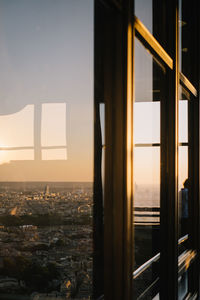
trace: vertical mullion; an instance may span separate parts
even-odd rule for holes
[[[95,22],[94,26],[95,32],[94,39],[95,37],[94,52],[94,73],[95,77],[94,92],[94,174],[93,197],[93,264],[93,298],[96,299],[101,296],[104,292],[104,238],[103,209],[104,209],[103,204],[102,177],[101,171],[102,159],[102,141],[100,119],[100,113],[99,111],[100,101],[104,101],[103,88],[103,62],[104,56],[103,49],[101,45],[104,39],[102,27],[104,28],[104,24],[102,24],[102,19],[104,19],[104,12],[101,4],[97,0],[94,3],[94,8]]]
[[[165,107],[162,111],[165,123],[165,133],[162,129],[162,161],[164,161],[163,169],[161,168],[161,219],[161,279],[160,294],[162,300],[178,299],[178,229],[178,87],[179,81],[178,46],[178,1],[171,0],[166,2],[166,45],[167,51],[173,59],[173,70],[167,70],[167,74]]]
[[[196,132],[197,139],[196,140],[197,155],[196,168],[196,191],[197,195],[196,200],[196,204],[195,208],[197,212],[197,219],[196,217],[197,223],[196,241],[197,249],[197,275],[198,279],[197,280],[198,288],[197,293],[198,291],[198,299],[200,296],[200,257],[199,259],[200,253],[200,152],[199,154],[200,148],[200,107],[199,103],[200,99],[200,53],[199,55],[200,47],[200,20],[198,16],[197,12],[199,12],[200,6],[200,4],[198,0],[196,0],[195,4],[196,12],[196,17],[197,37],[198,37],[196,46],[197,46],[196,50],[197,56],[196,54],[197,62],[196,76],[197,96],[197,101],[196,108],[197,114],[195,126],[198,128]]]
[[[112,91],[113,80],[112,76],[113,60],[110,59],[112,50],[114,50],[112,35],[112,22],[113,24],[112,15],[109,8],[107,12],[106,12],[101,21],[103,22],[104,38],[104,42],[106,46],[104,49],[104,58],[103,62],[104,66],[103,74],[104,78],[104,88],[105,110],[105,142],[106,146],[105,157],[105,191],[104,214],[104,292],[105,300],[114,299],[114,288],[115,284],[114,277],[114,260],[113,256],[114,248],[114,230],[113,225],[114,213],[113,209],[114,204],[113,179],[114,174],[113,167],[113,161],[114,143],[113,138],[114,132],[113,128],[114,118],[112,108],[112,102],[114,101]]]
[[[122,299],[131,300],[132,288],[132,198],[131,193],[127,195],[127,188],[132,189],[131,178],[128,178],[130,168],[131,152],[127,154],[127,144],[131,135],[131,130],[127,122],[131,122],[131,115],[127,117],[127,113],[133,114],[130,108],[132,97],[132,19],[130,18],[131,12],[132,0],[124,0],[122,9],[117,9],[107,3],[106,7],[104,8],[106,12],[102,21],[104,25],[104,44],[102,44],[104,55],[103,63],[104,65],[104,88],[105,110],[105,142],[106,146],[105,161],[105,191],[104,214],[104,292],[105,300],[120,300]],[[126,132],[129,127],[129,133]]]
[[[127,84],[125,93],[126,95],[126,108],[125,112],[126,128],[125,137],[126,135],[125,144],[125,170],[126,178],[125,182],[124,209],[124,286],[126,287],[124,291],[124,299],[131,300],[132,298],[132,283],[133,261],[133,215],[132,211],[133,207],[133,59],[134,55],[133,51],[133,41],[134,37],[133,32],[133,0],[127,0],[125,9],[126,13],[126,20],[125,24],[126,40],[124,44],[126,45],[126,53],[125,60],[124,64],[126,65],[126,80]]]

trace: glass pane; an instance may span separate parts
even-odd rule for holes
[[[188,249],[189,219],[189,212],[188,207],[189,203],[189,190],[188,167],[188,100],[184,90],[181,86],[180,88],[179,95],[179,137],[178,160],[178,188],[179,194],[178,192],[179,208],[179,242],[178,240],[179,245],[178,247],[179,257],[185,253]],[[179,272],[178,285],[178,295],[180,300],[184,299],[188,291],[188,279],[187,272],[180,274]]]
[[[152,253],[159,249],[153,249],[154,245],[152,240],[152,236],[153,226],[159,225],[160,219],[159,209],[160,205],[160,147],[139,147],[134,149],[134,180],[135,184],[134,199],[134,214],[135,234],[135,238],[136,246],[137,250],[135,254],[135,269],[142,265],[146,261],[152,257]],[[143,234],[146,238],[142,238]]]
[[[134,3],[134,13],[137,18],[142,22],[147,29],[155,38],[160,44],[162,47],[166,47],[165,38],[163,34],[163,30],[166,26],[166,24],[164,20],[166,16],[163,14],[166,14],[166,9],[164,1],[156,1],[156,2],[152,0],[135,0]]]
[[[185,94],[184,95],[183,90],[184,89],[180,88],[179,112],[179,150],[178,148],[179,161],[178,166],[179,164],[178,177],[179,202],[179,221],[180,219],[179,226],[179,238],[188,233],[188,224],[187,226],[188,218],[188,191],[189,187],[188,172],[188,101]]]
[[[77,299],[89,299],[92,295],[92,222],[93,192],[93,51],[94,46],[93,37],[93,1],[89,0],[64,1],[60,0],[20,0],[16,1],[2,0],[0,4],[1,23],[0,30],[0,192],[0,299]]]
[[[195,19],[192,14],[193,9],[190,2],[189,1],[179,0],[179,63],[180,71],[193,83],[192,81],[194,70],[191,69],[194,67],[195,62],[194,51],[194,47],[195,33],[191,34],[192,30],[193,31],[192,27],[194,26],[196,27]]]
[[[66,146],[66,137],[67,139],[66,132],[66,103],[53,103],[49,104],[42,104],[41,136],[41,142],[42,146],[58,146],[58,145],[62,146],[62,145]]]
[[[44,149],[46,150],[42,150],[42,160],[66,160],[67,158],[67,154],[65,149]]]
[[[181,300],[185,299],[186,296],[188,292],[188,273],[187,271],[185,272],[180,276],[179,275],[178,282],[178,299]]]
[[[136,38],[135,40],[135,70],[135,96],[136,102],[142,102],[140,103],[147,102],[152,102],[153,96],[153,84],[152,79],[153,65],[152,60],[150,55],[142,45]]]
[[[157,102],[136,102],[134,106],[134,118],[135,134],[134,139],[135,143],[159,143],[160,141],[160,104],[157,100]]]
[[[187,143],[188,141],[188,101],[180,100],[179,103],[179,143]]]
[[[134,243],[135,247],[134,252],[135,261],[134,270],[134,299],[138,299],[138,297],[143,297],[140,299],[152,299],[158,297],[159,258],[153,257],[160,253],[159,235],[160,221],[160,129],[161,125],[160,104],[162,100],[162,86],[164,77],[163,68],[155,62],[153,58],[146,50],[136,38],[135,40],[135,92],[134,115],[134,173],[134,225],[135,239]],[[137,277],[138,268],[147,262],[152,257],[154,262],[143,272]],[[143,292],[154,282],[153,288],[147,294],[143,295]]]
[[[179,192],[179,210],[180,226],[179,237],[181,237],[186,234],[188,233],[188,224],[187,226],[188,218],[188,192],[189,184],[187,178],[188,180],[188,147],[186,146],[180,146],[179,149],[179,184],[178,188]]]
[[[34,138],[34,106],[32,105],[26,105],[24,108],[17,112],[4,114],[0,113],[0,132],[1,136],[0,143],[0,148],[4,147],[5,149],[11,147],[27,147],[32,146],[33,148]],[[11,130],[7,130],[9,129],[11,125],[13,125],[12,126]]]
[[[152,0],[136,0],[135,3],[135,14],[142,22],[147,28],[152,34],[153,26],[153,5]]]

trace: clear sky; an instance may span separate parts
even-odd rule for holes
[[[40,122],[36,119],[40,127],[38,138],[42,147],[51,146],[61,146],[61,149],[41,149],[42,161],[34,161],[34,149],[28,149],[0,150],[0,180],[24,180],[93,181],[93,88],[94,84],[93,75],[93,0],[0,0],[0,130],[0,147],[35,147],[34,123],[36,117],[35,110],[41,114]]]
[[[160,143],[160,102],[136,102],[134,105],[134,144],[145,144]],[[151,146],[149,147],[136,147],[134,150],[134,180],[137,185],[142,184],[151,184],[160,185],[160,147]],[[187,115],[188,111],[188,101],[179,101],[179,143],[188,142],[188,127],[187,129],[188,119]],[[188,147],[184,146],[179,146],[179,185],[181,188],[183,183],[188,176]]]

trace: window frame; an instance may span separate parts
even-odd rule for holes
[[[104,229],[104,288],[101,289],[105,299],[132,299],[132,273],[133,259],[132,255],[134,235],[132,209],[134,199],[133,180],[134,173],[133,166],[133,118],[134,84],[134,37],[137,36],[145,47],[157,60],[165,63],[167,69],[166,73],[165,92],[166,98],[161,108],[162,119],[161,126],[161,207],[160,211],[161,221],[161,245],[160,260],[161,264],[160,281],[160,299],[178,299],[178,196],[178,117],[179,83],[181,83],[191,96],[189,112],[190,116],[189,153],[189,175],[192,182],[191,195],[193,201],[191,209],[197,228],[191,225],[190,231],[191,235],[191,241],[195,247],[198,258],[200,248],[199,229],[200,222],[199,183],[199,92],[196,88],[199,84],[199,67],[193,66],[194,81],[190,82],[179,70],[179,53],[178,0],[164,0],[159,4],[161,8],[160,15],[152,22],[161,22],[161,31],[155,36],[150,33],[138,18],[134,16],[134,0],[115,1],[111,0],[95,0],[96,9],[99,4],[103,11],[103,16],[96,10],[96,17],[101,24],[101,38],[98,45],[101,49],[101,74],[96,76],[101,78],[101,96],[106,107],[105,134],[105,173],[104,204],[103,209],[104,219],[102,225]],[[198,0],[193,0],[193,9],[195,13],[194,31],[195,35],[199,34],[199,22],[197,15],[199,5]],[[195,284],[188,288],[191,295],[199,294],[199,286],[195,278]],[[191,278],[199,269],[195,258],[191,272]],[[198,51],[195,49],[194,53],[197,65],[199,61]],[[163,48],[156,38],[159,34],[163,41]],[[95,59],[95,63],[100,65],[98,54]],[[200,49],[198,39],[194,44]],[[97,91],[96,80],[95,82],[95,91]],[[95,53],[99,52],[95,47]]]

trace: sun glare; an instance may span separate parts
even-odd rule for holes
[[[10,161],[8,157],[7,158],[7,153],[5,152],[8,152],[4,150],[0,150],[0,164],[7,163]],[[0,147],[4,147],[5,146],[0,146]]]

